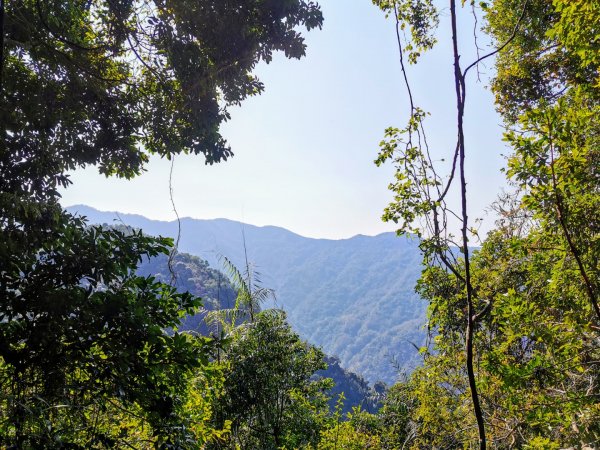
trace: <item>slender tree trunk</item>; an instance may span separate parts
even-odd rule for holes
[[[588,274],[584,265],[579,251],[573,240],[563,215],[562,202],[560,198],[560,194],[556,192],[557,215],[564,235],[567,241],[570,250],[576,261],[580,273],[583,278],[589,300],[596,315],[599,325],[600,323],[600,306],[598,303],[597,297],[594,286]]]
[[[460,65],[460,57],[458,49],[458,37],[456,11],[456,0],[450,0],[450,6],[452,26],[452,35],[454,59],[454,71],[457,105],[457,117],[459,162],[462,220],[462,238],[465,267],[465,285],[467,301],[467,317],[465,347],[467,372],[473,407],[478,429],[480,450],[486,450],[486,440],[485,427],[477,389],[473,363],[474,347],[473,349],[474,321],[473,289],[471,283],[470,262],[468,242],[467,186],[465,172],[465,155],[464,126],[463,122],[465,101],[465,82]]]
[[[548,124],[550,134],[550,147],[552,183],[555,200],[556,212],[562,231],[570,250],[576,261],[580,273],[583,279],[590,302],[600,325],[600,309],[594,284],[590,278],[583,262],[579,250],[574,242],[567,224],[565,216],[565,210],[562,199],[562,196],[558,188],[558,182],[554,166],[555,162],[554,147],[551,124]]]
[[[0,96],[3,91],[3,82],[4,60],[4,27],[5,5],[5,0],[0,0]],[[4,136],[1,138],[4,139]]]

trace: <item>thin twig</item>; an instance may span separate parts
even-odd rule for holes
[[[525,0],[523,6],[521,13],[517,22],[510,37],[499,47],[485,55],[476,59],[475,61],[466,68],[462,74],[462,77],[465,78],[470,69],[476,66],[484,60],[495,55],[500,52],[510,44],[516,37],[519,30],[521,24],[526,14],[526,8],[528,4],[529,0]]]
[[[474,20],[473,31],[473,37],[477,55],[477,60],[479,60],[481,56],[480,55],[481,49],[478,43],[478,19],[475,4],[475,2],[471,2],[471,9]],[[477,64],[477,78],[480,83],[481,80],[479,68],[479,64]]]
[[[171,155],[171,163],[169,177],[169,194],[172,208],[176,216],[177,224],[178,228],[177,235],[174,245],[169,255],[168,262],[168,268],[171,275],[171,279],[170,284],[175,286],[177,279],[177,275],[174,269],[174,260],[177,253],[180,240],[181,232],[181,224],[180,217],[178,213],[174,199],[173,188],[173,172],[175,159],[175,155]]]
[[[394,3],[394,9],[396,24],[396,34],[399,52],[399,60],[405,84],[406,89],[409,97],[411,113],[411,118],[415,110],[412,92],[408,78],[407,73],[405,66],[404,61],[402,42],[400,34],[400,19],[399,17],[396,3]]]

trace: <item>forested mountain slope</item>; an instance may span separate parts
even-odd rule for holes
[[[237,294],[234,287],[225,274],[218,270],[209,267],[208,262],[198,257],[185,253],[178,253],[171,263],[170,269],[167,255],[161,255],[143,261],[138,270],[138,274],[144,276],[153,276],[164,282],[171,282],[174,276],[174,284],[181,291],[186,291],[203,298],[203,311],[194,316],[188,317],[184,320],[181,329],[193,330],[208,335],[214,331],[205,321],[206,314],[204,310],[229,309],[234,307]],[[343,392],[344,398],[342,412],[349,413],[353,407],[360,406],[362,410],[374,411],[378,406],[375,392],[363,378],[342,368],[338,359],[331,357],[326,357],[328,368],[318,372],[320,376],[333,379],[335,386],[327,395],[331,396],[330,406],[333,412],[336,406],[339,394]]]
[[[138,274],[144,276],[154,276],[161,281],[169,283],[173,279],[174,284],[181,292],[189,292],[203,299],[203,308],[207,310],[224,309],[229,309],[234,307],[237,293],[227,277],[219,271],[209,266],[208,262],[198,257],[185,253],[179,253],[174,257],[170,270],[167,255],[161,255],[142,262],[138,269]],[[204,320],[205,314],[201,313],[197,315],[186,318],[181,326],[185,329],[191,329],[207,335],[211,332]]]
[[[244,237],[249,260],[262,275],[263,284],[276,290],[278,305],[287,311],[289,320],[302,337],[319,346],[327,353],[340,357],[342,366],[365,377],[370,382],[381,380],[392,384],[399,369],[409,369],[419,362],[419,356],[413,344],[421,345],[425,338],[424,326],[426,304],[414,292],[414,286],[420,272],[420,256],[417,242],[388,233],[372,237],[358,235],[350,239],[338,240],[314,239],[303,237],[278,227],[258,227],[224,219],[202,220],[183,218],[181,222],[181,236],[179,249],[208,260],[213,267],[219,268],[218,255],[224,255],[241,268],[244,264]],[[99,211],[89,207],[78,205],[66,209],[87,216],[91,223],[120,223],[139,228],[152,235],[174,236],[177,232],[177,222],[152,221],[141,216]]]

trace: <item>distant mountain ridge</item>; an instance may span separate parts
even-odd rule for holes
[[[426,338],[424,330],[426,303],[415,294],[414,287],[421,271],[421,257],[416,240],[398,237],[393,233],[384,233],[373,237],[360,235],[348,239],[336,240],[307,238],[275,226],[259,227],[225,219],[204,220],[185,218],[181,220],[180,250],[207,260],[215,268],[220,269],[219,255],[224,255],[240,268],[245,264],[244,244],[249,258],[262,275],[263,285],[275,289],[277,294],[277,305],[287,311],[290,322],[303,338],[322,347],[325,352],[338,357],[344,367],[363,376],[370,382],[381,380],[392,384],[399,370],[409,370],[419,363],[420,358],[412,343],[420,347]],[[83,204],[66,208],[70,212],[86,216],[91,223],[123,224],[141,229],[148,234],[174,237],[177,233],[177,222],[154,221],[139,215],[99,211]]]

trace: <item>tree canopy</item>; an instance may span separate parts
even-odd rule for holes
[[[169,253],[172,240],[86,225],[85,221],[61,211],[58,188],[69,186],[69,170],[96,165],[102,174],[130,178],[141,173],[151,153],[169,158],[179,153],[203,154],[208,164],[225,160],[233,154],[218,129],[229,117],[227,108],[264,89],[252,72],[259,60],[269,62],[274,51],[283,51],[288,58],[301,58],[306,49],[298,27],[309,29],[322,26],[320,7],[312,1],[241,1],[2,0],[0,7],[0,275],[0,349],[2,421],[0,425],[0,446],[23,448],[86,448],[140,445],[173,448],[199,445],[212,433],[205,427],[194,425],[187,394],[197,378],[219,380],[208,367],[208,339],[176,331],[181,317],[197,310],[201,300],[150,277],[139,277],[134,272],[141,259]],[[206,409],[199,398],[195,407],[201,411]]]
[[[553,449],[596,445],[600,439],[598,389],[598,333],[600,329],[598,245],[598,208],[599,204],[598,151],[598,8],[594,1],[501,0],[488,2],[450,2],[457,108],[457,144],[450,153],[451,172],[444,173],[428,151],[425,122],[427,114],[418,107],[408,84],[411,106],[409,125],[402,129],[388,128],[377,163],[392,160],[397,168],[396,178],[390,187],[396,196],[383,218],[397,222],[401,232],[415,232],[423,238],[424,270],[416,290],[429,302],[429,326],[434,334],[434,349],[423,349],[424,363],[401,386],[408,406],[404,445],[414,448],[452,448],[456,447]],[[465,147],[463,123],[468,105],[469,74],[486,57],[494,57],[496,70],[490,81],[497,107],[507,127],[505,137],[511,151],[505,170],[514,191],[500,196],[494,207],[499,221],[478,250],[468,249],[474,237],[465,209],[468,190],[462,166],[470,151],[484,150]],[[399,29],[410,29],[410,43],[399,40],[401,55],[408,50],[410,62],[417,62],[418,52],[434,46],[440,11],[430,2],[395,1],[375,3],[395,17]],[[490,35],[493,45],[488,55],[481,51],[473,62],[464,61],[456,16],[463,13],[484,19],[482,30]],[[455,212],[448,207],[446,196],[453,182],[459,184],[463,205]],[[455,238],[448,226],[448,217],[455,216],[462,228],[462,238]]]

